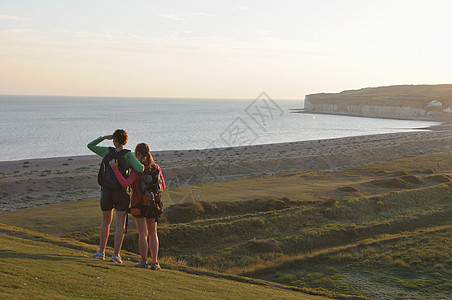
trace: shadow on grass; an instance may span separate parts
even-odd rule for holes
[[[6,250],[0,249],[0,256],[4,259],[12,258],[17,259],[43,260],[56,261],[67,261],[84,263],[87,262],[81,258],[83,257],[70,255],[48,254],[33,254],[16,251],[10,250]]]

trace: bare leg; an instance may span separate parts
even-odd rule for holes
[[[158,261],[158,257],[159,243],[157,232],[157,223],[155,222],[155,218],[148,218],[147,221],[148,231],[149,247],[151,251],[152,259],[152,263],[156,263]]]
[[[110,227],[112,220],[113,213],[112,209],[107,211],[102,211],[102,218],[103,216],[100,232],[100,244],[99,248],[100,252],[104,252],[105,254],[105,250],[107,242],[109,235]]]
[[[115,232],[114,251],[114,255],[118,256],[122,246],[125,228],[125,220],[127,212],[128,211],[116,211],[116,227]]]
[[[147,264],[147,259],[148,245],[147,240],[148,230],[146,220],[146,218],[134,218],[139,236],[139,249],[141,257],[142,262],[146,264]]]

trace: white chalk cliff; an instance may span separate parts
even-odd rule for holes
[[[327,103],[323,102],[319,103],[310,100],[309,95],[305,97],[304,111],[308,112],[327,113],[362,116],[371,117],[395,118],[418,119],[424,119],[428,120],[432,113],[432,110],[426,109],[416,108],[408,106],[395,106],[373,105],[341,104],[343,103]]]

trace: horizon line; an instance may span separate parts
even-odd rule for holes
[[[156,98],[165,99],[186,99],[209,100],[246,100],[255,99],[259,96],[253,98],[245,97],[230,97],[232,98],[224,97],[183,97],[161,96],[117,96],[107,95],[103,96],[85,95],[63,95],[59,94],[55,95],[47,94],[1,94],[0,92],[0,96],[24,96],[47,97],[61,97],[98,98],[125,98],[142,99],[151,98],[158,99]],[[433,86],[448,85],[452,85],[452,83],[400,83],[398,84],[382,85],[361,87],[357,88],[346,88],[340,91],[332,92],[320,92],[310,93],[305,95],[301,98],[275,98],[269,97],[273,100],[277,100],[298,101],[303,100],[304,102],[306,96],[311,95],[326,93],[330,94],[330,93],[334,94],[344,92],[344,91],[359,90],[370,88],[394,87],[407,86]],[[260,95],[263,91],[268,95],[264,90],[257,94]]]
[[[199,100],[235,100],[242,101],[246,100],[247,101],[251,100],[251,98],[232,98],[210,97],[180,97],[158,96],[104,96],[70,95],[50,95],[36,94],[38,95],[32,94],[0,94],[0,97],[4,96],[21,97],[62,97],[85,98],[112,98],[121,99],[125,98],[138,99],[176,99]],[[277,101],[283,100],[286,101],[298,101],[303,100],[304,102],[304,97],[299,99],[293,98],[286,98],[282,99],[278,98],[271,98],[272,100]],[[252,98],[256,99],[257,97]]]

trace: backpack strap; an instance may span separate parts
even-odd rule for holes
[[[166,184],[163,176],[162,171],[159,165],[157,164],[154,165],[159,169],[160,175],[160,179],[162,183],[162,190],[163,192],[166,188]]]
[[[123,149],[118,152],[121,156],[122,156],[128,153],[129,152],[130,152],[132,151],[127,149]]]

